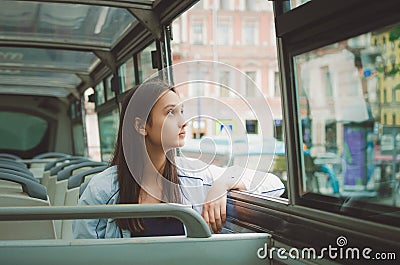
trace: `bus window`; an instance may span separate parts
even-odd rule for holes
[[[95,88],[95,94],[96,98],[95,100],[96,106],[97,106],[101,105],[105,103],[105,94],[104,85],[102,81],[98,83]]]
[[[98,118],[100,138],[101,157],[102,161],[108,162],[112,155],[114,149],[114,145],[116,140],[119,123],[119,114],[117,109],[112,110],[114,111],[103,113],[98,113]]]
[[[85,145],[86,147],[84,140],[84,132],[82,123],[75,123],[74,125],[73,123],[72,129],[74,149],[74,153],[75,155],[84,156],[85,154]]]
[[[0,150],[9,151],[14,150],[23,151],[27,151],[34,148],[40,144],[49,128],[48,122],[42,118],[31,114],[15,112],[5,111],[0,111],[0,124],[7,124],[7,126],[2,126],[0,133]]]
[[[221,5],[222,1],[200,1],[175,20],[172,26],[173,31],[171,45],[173,53],[173,79],[177,90],[184,102],[184,113],[188,120],[186,143],[181,149],[183,155],[201,159],[206,163],[210,162],[219,166],[239,165],[248,168],[276,174],[285,182],[286,174],[285,154],[282,129],[277,129],[275,124],[282,124],[282,112],[279,81],[276,73],[279,73],[274,29],[275,25],[271,1],[238,1]]]
[[[139,82],[141,83],[147,79],[149,77],[158,71],[158,69],[154,69],[152,65],[152,56],[151,52],[156,50],[156,47],[155,42],[153,42],[138,54],[137,53],[138,66],[139,78]]]
[[[119,70],[119,74],[121,82],[121,93],[125,92],[125,91],[134,87],[136,83],[135,76],[135,71],[133,57],[131,57],[127,62],[120,66]]]
[[[399,32],[400,24],[395,24],[298,55],[294,59],[297,71],[295,76],[300,105],[301,132],[303,132],[305,170],[302,181],[302,194],[315,193],[336,197],[345,196],[353,200],[388,206],[400,206],[399,192],[400,174],[399,162],[400,146],[400,119],[399,74],[400,69],[398,60],[390,58],[399,58],[400,54],[398,47],[400,43]]]
[[[72,122],[72,133],[74,149],[74,154],[77,155],[83,156],[85,153],[86,146],[85,141],[84,130],[82,120],[82,112],[81,103],[78,99],[70,105],[70,114]]]
[[[110,100],[115,97],[115,94],[113,90],[112,89],[112,83],[111,81],[113,77],[112,75],[108,77],[105,79],[105,83],[106,99],[107,101]]]

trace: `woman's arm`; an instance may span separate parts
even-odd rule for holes
[[[94,176],[90,181],[85,190],[78,201],[78,205],[96,205],[113,204],[119,190],[112,184],[115,178],[115,170],[112,168],[110,168]],[[106,238],[106,232],[108,218],[101,218],[99,219],[78,219],[73,221],[73,237],[76,239],[80,238],[84,239],[99,238]]]
[[[278,177],[272,174],[248,169],[235,166],[227,168],[222,168],[214,166],[210,166],[209,168],[213,181],[210,189],[207,194],[203,207],[202,215],[205,220],[211,227],[215,234],[216,233],[222,231],[222,226],[226,220],[226,196],[228,191],[233,190],[244,190],[254,193],[272,196],[280,196],[284,191],[284,186]]]
[[[72,227],[73,229],[73,239],[88,239],[105,238],[105,230],[107,222],[107,219],[77,219],[73,221]],[[82,195],[78,202],[78,205],[93,205],[104,204],[103,200],[100,195],[95,186],[89,184]]]

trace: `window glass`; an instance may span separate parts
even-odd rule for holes
[[[85,154],[85,149],[84,132],[82,123],[75,123],[72,128],[73,134],[73,139],[74,149],[75,155],[84,156]]]
[[[232,27],[231,22],[229,19],[225,18],[221,18],[218,22],[217,29],[217,44],[220,45],[228,45],[232,44],[232,35],[233,35],[232,31]]]
[[[152,59],[151,52],[156,50],[156,46],[154,42],[152,44],[147,47],[137,55],[138,63],[139,78],[139,82],[141,83],[146,80],[146,78],[150,77],[150,76],[158,71],[158,69],[153,69],[152,64]]]
[[[173,78],[177,91],[184,102],[184,114],[187,119],[185,145],[180,149],[183,155],[200,159],[207,163],[212,163],[219,166],[236,165],[277,174],[284,182],[286,178],[286,169],[283,139],[281,100],[274,91],[274,72],[278,70],[277,50],[274,31],[275,26],[272,1],[256,0],[248,0],[233,1],[199,1],[195,8],[190,9],[174,20],[172,28],[174,38],[171,42],[174,67]]]
[[[221,71],[219,74],[220,93],[220,97],[229,97],[230,94],[231,84],[230,72],[228,71]]]
[[[258,43],[258,25],[257,21],[245,21],[245,22],[243,26],[243,45],[254,45]]]
[[[76,119],[77,118],[76,107],[76,106],[73,102],[70,106],[70,115],[72,120]]]
[[[246,132],[249,134],[257,134],[258,132],[258,121],[256,120],[246,120]]]
[[[204,43],[205,41],[204,37],[205,37],[203,25],[203,22],[201,21],[195,21],[197,22],[193,22],[191,27],[192,27],[191,31],[192,37],[191,35],[192,44],[199,45]]]
[[[116,141],[119,123],[119,117],[118,110],[116,109],[110,112],[98,114],[99,129],[100,135],[100,144],[102,161],[106,161],[107,162],[111,159],[114,147]]]
[[[245,0],[245,9],[249,11],[256,11],[256,0]]]
[[[121,92],[125,92],[125,91],[134,87],[136,83],[135,77],[134,66],[133,57],[131,58],[119,68],[119,72],[121,88]]]
[[[113,77],[112,75],[108,77],[105,80],[106,99],[107,101],[115,97],[115,94],[113,90],[112,92],[112,83],[111,81]]]
[[[1,30],[9,38],[21,38],[21,36],[28,37],[33,41],[47,40],[50,39],[58,43],[62,43],[66,41],[83,45],[92,44],[95,46],[111,48],[119,38],[137,23],[136,19],[126,8],[117,8],[105,6],[85,5],[75,4],[38,2],[10,1],[2,1],[2,7],[0,10],[0,20]]]
[[[48,128],[48,122],[42,118],[29,114],[24,113],[10,112],[4,111],[0,113],[0,124],[2,124],[0,131],[0,149],[25,151],[33,148],[39,144],[44,136]]]
[[[105,103],[105,94],[103,82],[102,80],[101,82],[97,84],[95,88],[96,104],[98,106],[104,103]]]
[[[400,102],[398,97],[394,97],[400,82],[400,34],[400,25],[398,24],[371,32],[296,56],[294,60],[296,67],[296,82],[299,98],[304,147],[303,157],[305,166],[303,178],[303,193],[317,193],[336,197],[349,196],[352,200],[391,206],[400,206],[399,192],[400,188],[400,120],[396,117],[400,116]]]
[[[246,88],[245,95],[248,97],[255,97],[257,88],[255,84],[256,84],[256,80],[257,74],[255,71],[246,71],[245,74],[249,77],[245,79],[245,90]]]

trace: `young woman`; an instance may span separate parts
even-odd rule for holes
[[[119,130],[114,155],[109,168],[92,178],[79,201],[79,205],[109,204],[160,203],[167,202],[188,205],[199,212],[215,233],[220,232],[226,217],[226,192],[233,189],[246,190],[261,194],[265,193],[274,196],[280,196],[284,191],[284,186],[277,176],[267,173],[263,173],[237,167],[223,168],[212,165],[208,165],[200,161],[181,157],[175,157],[175,149],[184,145],[185,131],[185,121],[183,117],[183,107],[179,97],[173,88],[159,80],[151,80],[132,90],[126,95],[121,112]],[[73,224],[74,238],[112,238],[138,236],[184,235],[183,225],[178,221],[172,218],[132,218],[130,219],[87,219],[75,220]],[[261,180],[258,186],[255,179]]]

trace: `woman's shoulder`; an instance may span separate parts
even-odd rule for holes
[[[117,172],[117,168],[116,166],[112,166],[93,176],[90,181],[88,185],[91,189],[95,189],[97,192],[110,193],[118,189]]]

